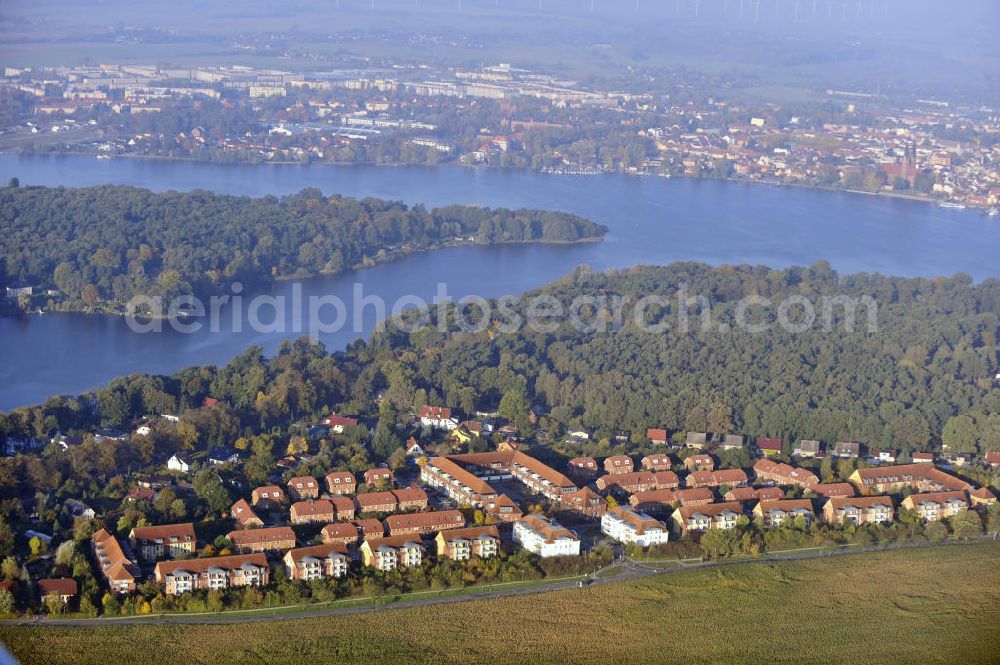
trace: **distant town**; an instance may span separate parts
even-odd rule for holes
[[[297,72],[239,66],[178,67],[116,64],[64,67],[5,68],[0,93],[4,106],[0,150],[34,154],[81,153],[104,159],[129,156],[255,163],[461,164],[469,166],[529,168],[550,173],[593,174],[611,172],[668,177],[707,177],[877,193],[936,202],[947,207],[974,207],[996,215],[1000,201],[1000,111],[934,99],[893,100],[876,92],[828,89],[815,92],[821,100],[769,104],[740,97],[735,82],[720,81],[705,89],[679,73],[657,93],[644,92],[641,71],[618,91],[504,64],[468,69],[355,59],[345,68]],[[733,88],[729,97],[707,91]]]

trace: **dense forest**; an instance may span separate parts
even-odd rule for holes
[[[249,286],[266,280],[337,272],[409,250],[430,248],[454,240],[491,244],[509,242],[567,242],[601,237],[607,229],[580,217],[565,213],[534,210],[491,209],[456,205],[430,210],[393,201],[326,196],[316,189],[305,189],[291,196],[254,198],[220,195],[204,191],[156,193],[135,187],[109,186],[76,189],[8,186],[0,189],[0,284],[32,285],[60,291],[57,306],[64,309],[119,307],[136,294],[170,297],[183,294],[207,295],[221,290],[236,280]]]
[[[865,274],[839,276],[823,262],[807,268],[717,267],[686,263],[597,273],[584,268],[540,291],[568,304],[580,295],[636,301],[653,293],[671,297],[682,284],[688,294],[702,294],[711,305],[712,327],[703,331],[693,309],[691,332],[638,330],[630,304],[624,307],[623,325],[594,333],[564,321],[552,332],[502,332],[495,319],[488,330],[468,332],[452,305],[431,309],[432,325],[408,334],[393,326],[332,355],[304,340],[287,344],[273,359],[252,348],[223,367],[195,367],[168,377],[135,376],[120,378],[102,390],[75,398],[53,398],[43,405],[0,416],[0,432],[19,439],[107,426],[124,427],[147,414],[180,413],[193,425],[191,446],[209,446],[315,418],[328,411],[366,415],[386,433],[422,404],[449,405],[462,414],[497,409],[529,434],[540,429],[554,442],[569,429],[586,428],[599,440],[618,430],[630,430],[637,443],[649,427],[782,437],[790,447],[797,439],[852,440],[909,451],[941,448],[971,452],[1000,449],[1000,392],[995,385],[1000,327],[1000,280],[973,284],[969,278],[907,279]],[[877,305],[877,332],[867,332],[862,314],[853,333],[845,331],[844,313],[837,313],[828,332],[818,321],[806,331],[789,332],[776,325],[761,333],[742,332],[731,325],[737,304],[749,293],[776,302],[791,294],[819,302],[826,295],[869,296]],[[675,305],[645,310],[645,316],[666,320],[678,313]],[[533,294],[519,298],[510,311],[525,315]],[[205,396],[221,399],[224,408],[199,409]],[[376,456],[388,456],[394,446],[386,435]],[[530,407],[542,414],[538,423],[527,422]],[[437,318],[449,322],[442,333]]]

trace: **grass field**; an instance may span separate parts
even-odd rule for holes
[[[755,563],[728,568],[706,569],[547,594],[360,615],[251,624],[72,628],[0,627],[0,639],[23,663],[305,663],[522,663],[868,663],[995,663],[1000,647],[1000,545],[986,544],[887,552],[774,564]]]

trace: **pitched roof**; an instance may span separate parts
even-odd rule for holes
[[[245,525],[252,520],[262,522],[253,510],[249,503],[244,499],[241,498],[233,504],[230,510],[235,519],[240,522],[241,525]]]
[[[193,542],[196,538],[194,528],[192,523],[175,524],[137,527],[133,528],[130,535],[137,540],[144,541],[154,541],[159,540],[168,541],[172,540],[188,542]]]
[[[51,579],[40,579],[37,583],[39,595],[43,597],[53,594],[57,594],[61,596],[74,596],[78,593],[78,588],[76,580],[71,578],[53,578]]]
[[[336,485],[337,484],[356,484],[356,478],[352,472],[344,470],[330,471],[325,477],[326,481],[330,484]]]
[[[972,485],[933,466],[925,463],[915,463],[911,464],[886,466],[859,469],[855,471],[864,484],[888,484],[922,482],[929,484],[940,485],[942,489],[963,490],[968,491],[972,489]]]
[[[852,484],[844,482],[838,483],[823,483],[812,485],[808,489],[818,496],[831,498],[836,497],[850,497],[855,496],[856,490]]]
[[[265,568],[268,567],[266,555],[262,553],[247,554],[168,561],[160,561],[155,566],[156,576],[160,577],[173,574],[179,571],[195,574],[207,572],[211,568],[218,568],[228,570],[234,570],[249,565]]]
[[[385,506],[397,506],[397,501],[396,496],[392,492],[387,491],[383,492],[363,493],[357,495],[355,499],[360,512],[366,512],[369,508]]]
[[[773,510],[779,510],[785,512],[792,512],[800,510],[804,510],[814,514],[814,509],[812,503],[809,499],[778,499],[774,500],[765,500],[758,502],[755,511],[758,507],[763,514]]]
[[[825,505],[832,507],[833,510],[839,510],[846,507],[863,508],[865,509],[880,505],[887,506],[892,509],[893,505],[891,497],[885,496],[866,496],[862,497],[831,497]]]
[[[682,518],[686,520],[699,514],[708,517],[716,517],[725,513],[734,513],[737,515],[742,515],[742,505],[738,502],[724,502],[720,503],[699,505],[682,505],[678,510]]]
[[[551,543],[558,538],[568,538],[572,540],[580,540],[577,536],[554,520],[538,514],[530,514],[522,517],[519,521],[530,529],[545,538],[546,542]]]
[[[291,527],[285,526],[277,526],[252,529],[231,531],[226,537],[237,546],[242,546],[280,541],[295,541],[295,534]]]
[[[749,480],[746,474],[742,469],[723,469],[712,471],[695,471],[688,475],[688,484],[705,485],[725,485],[745,483]]]
[[[394,490],[392,492],[399,504],[417,502],[421,501],[426,502],[428,497],[425,491],[419,487],[415,486],[410,486],[410,487]]]
[[[425,531],[464,527],[466,523],[464,515],[458,510],[444,510],[419,513],[402,514],[392,515],[385,519],[385,524],[391,534],[403,530],[417,529]]]
[[[441,531],[439,535],[447,542],[463,539],[466,540],[476,540],[484,536],[491,537],[496,539],[500,538],[498,530],[496,526],[477,526],[473,527],[461,528]]]
[[[333,504],[330,500],[324,499],[315,499],[296,502],[290,507],[290,514],[299,517],[333,514],[336,512]]]
[[[325,540],[333,540],[346,539],[357,540],[360,536],[359,529],[355,524],[348,522],[340,523],[328,524],[323,527],[321,531],[321,537]]]
[[[642,513],[637,512],[627,507],[619,506],[608,510],[609,513],[626,522],[635,529],[636,533],[642,535],[646,529],[653,529],[666,530],[666,526],[662,522]]]
[[[362,547],[366,546],[370,548],[373,552],[383,546],[387,546],[396,549],[404,547],[416,546],[423,549],[423,547],[420,536],[415,534],[400,535],[370,538],[365,538]]]
[[[776,438],[758,437],[756,440],[757,447],[761,450],[781,451],[782,447],[782,439]]]
[[[319,485],[315,478],[308,476],[300,476],[291,478],[287,483],[286,486],[290,488],[295,488],[296,490],[300,490],[313,488],[319,490]]]
[[[435,420],[445,420],[451,418],[451,409],[447,407],[437,407],[428,405],[424,405],[421,409],[418,415],[419,418],[425,418]]]
[[[292,549],[285,553],[285,557],[290,559],[293,563],[297,563],[306,557],[314,557],[320,559],[324,559],[336,554],[347,556],[348,552],[347,546],[343,543],[339,542],[335,542]]]

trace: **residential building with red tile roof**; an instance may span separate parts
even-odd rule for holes
[[[391,487],[394,477],[390,469],[383,467],[366,470],[363,475],[364,481],[369,487],[373,487],[381,483],[388,487]]]
[[[966,492],[957,490],[952,491],[912,494],[903,499],[900,506],[917,514],[925,521],[935,521],[945,518],[952,517],[957,514],[966,511],[969,507],[969,501]]]
[[[685,480],[686,486],[690,488],[705,487],[723,487],[721,486],[736,487],[748,484],[748,478],[746,473],[741,469],[723,469],[712,471],[698,471],[690,473]]]
[[[359,529],[355,524],[345,522],[341,523],[329,524],[323,527],[320,534],[322,542],[326,544],[340,543],[346,545],[355,543],[359,541],[361,536]]]
[[[388,513],[397,511],[398,503],[394,493],[387,491],[382,492],[362,493],[356,496],[355,500],[357,507],[357,512],[361,514],[372,513]]]
[[[681,485],[681,481],[675,472],[671,471],[657,471],[653,474],[657,489],[678,489]]]
[[[241,553],[256,553],[274,550],[287,550],[295,547],[296,539],[294,531],[288,526],[263,527],[262,528],[231,531],[226,537],[233,543],[235,551]]]
[[[452,416],[452,410],[447,407],[438,407],[426,405],[419,412],[417,416],[423,426],[448,431],[455,430],[458,426],[458,420]]]
[[[607,474],[619,474],[632,473],[634,470],[634,462],[631,457],[624,455],[615,455],[605,459],[603,463],[603,468]]]
[[[334,522],[337,518],[337,513],[336,509],[331,501],[326,499],[318,499],[314,500],[309,500],[299,501],[293,504],[290,509],[290,519],[291,523],[296,525],[320,522],[325,523]]]
[[[856,496],[857,492],[852,484],[845,482],[837,483],[822,483],[810,486],[807,491],[819,497],[826,498],[843,498]]]
[[[698,454],[692,455],[684,459],[684,466],[689,471],[713,471],[715,467],[715,459],[709,454],[700,453]]]
[[[669,471],[672,465],[672,461],[669,455],[665,453],[653,453],[642,458],[640,465],[643,470],[652,471]]]
[[[758,437],[756,440],[756,446],[762,455],[767,456],[777,455],[781,453],[783,444],[782,439],[776,438]]]
[[[683,505],[676,509],[672,515],[672,519],[676,529],[683,534],[693,531],[706,531],[710,529],[729,529],[736,528],[739,518],[743,516],[741,503],[736,502],[719,503],[699,505]]]
[[[832,498],[827,501],[823,508],[823,518],[828,523],[838,525],[847,521],[855,525],[887,523],[893,521],[894,511],[891,497],[885,496],[861,496],[863,497]]]
[[[291,478],[286,485],[289,498],[294,501],[303,501],[309,499],[315,499],[319,498],[320,488],[318,481],[314,478],[310,476],[301,476]]]
[[[905,465],[887,466],[858,469],[848,479],[864,494],[879,494],[909,489],[916,492],[937,492],[951,490],[972,491],[972,485],[958,478],[925,463],[914,463]]]
[[[287,498],[283,489],[276,485],[269,485],[260,487],[254,489],[251,494],[251,503],[253,507],[265,510],[275,510],[280,508],[287,503]]]
[[[591,457],[579,457],[570,460],[567,464],[566,469],[566,475],[579,482],[588,482],[597,477],[599,467],[595,459]]]
[[[783,499],[785,495],[784,491],[779,487],[765,487],[761,488],[745,487],[739,487],[729,490],[724,496],[724,501],[741,501],[739,502]]]
[[[970,499],[973,506],[988,506],[997,502],[997,498],[994,493],[984,486],[969,493]]]
[[[419,536],[400,535],[381,538],[365,539],[360,549],[364,565],[372,567],[382,571],[389,571],[397,568],[420,567],[424,549]]]
[[[324,544],[292,549],[285,553],[283,561],[288,579],[309,581],[327,578],[340,578],[347,574],[350,561],[346,544],[339,542],[333,542]]]
[[[524,516],[513,525],[513,540],[522,547],[544,558],[558,556],[577,556],[580,552],[580,538],[553,519],[537,514],[531,514]]]
[[[804,519],[806,525],[810,524],[815,518],[815,512],[812,503],[809,499],[777,499],[759,501],[752,511],[753,516],[764,526],[768,528],[780,526],[784,524],[793,522],[800,517]]]
[[[427,510],[428,505],[428,496],[424,490],[414,485],[413,486],[392,491],[397,501],[397,510],[402,511]]]
[[[519,506],[507,494],[499,494],[497,497],[486,500],[482,507],[488,518],[496,522],[505,523],[511,523],[520,519],[523,514]]]
[[[562,495],[573,493],[579,488],[566,476],[536,459],[521,452],[514,451],[512,455],[509,468],[513,476],[534,493],[541,494],[552,501],[558,501]]]
[[[58,596],[62,605],[67,603],[78,594],[78,586],[76,580],[71,578],[50,578],[37,580],[37,588],[39,597],[44,599],[49,596],[54,595]]]
[[[377,537],[381,537],[385,535],[384,526],[380,520],[373,518],[354,519],[352,524],[357,528],[362,538]]]
[[[353,499],[345,496],[330,496],[327,500],[332,504],[335,511],[335,519],[339,521],[347,521],[355,518],[356,511],[356,507]]]
[[[673,510],[674,504],[683,505],[702,505],[714,503],[714,495],[711,489],[705,488],[679,490],[661,489],[637,493],[631,496],[629,502],[632,507],[643,512],[661,513],[668,509]]]
[[[129,545],[140,561],[154,561],[165,558],[174,558],[194,554],[196,547],[196,536],[192,523],[175,524],[139,527],[134,527],[129,533]]]
[[[475,527],[448,530],[439,532],[435,539],[436,550],[439,558],[446,558],[458,561],[468,560],[474,556],[484,559],[499,555],[501,540],[496,526],[479,526]]]
[[[649,442],[655,445],[665,445],[668,440],[667,430],[658,428],[649,428],[646,433],[646,437]]]
[[[773,482],[779,485],[793,485],[807,489],[813,485],[819,484],[819,479],[812,471],[765,458],[757,461],[753,468],[758,482]]]
[[[603,498],[586,485],[575,492],[570,494],[560,496],[560,508],[565,511],[572,512],[591,518],[600,517],[606,512],[607,504]]]
[[[1000,467],[1000,451],[988,451],[985,456],[984,461],[985,465],[989,466],[995,469]]]
[[[597,479],[596,484],[597,489],[603,492],[612,491],[619,491],[631,494],[656,489],[657,485],[653,472],[647,471],[638,471],[636,472],[604,475]]]
[[[934,454],[930,452],[914,452],[912,455],[912,459],[914,463],[934,463]]]
[[[157,582],[164,584],[164,590],[167,595],[176,595],[200,589],[219,589],[248,586],[264,586],[268,584],[270,572],[266,556],[261,553],[164,562],[159,562],[154,569],[154,577]]]
[[[252,527],[261,527],[265,524],[259,517],[246,500],[241,498],[233,504],[230,510],[231,515],[243,528]]]
[[[336,414],[334,414],[323,420],[323,424],[329,427],[335,433],[341,434],[349,427],[356,427],[359,423],[358,419]]]
[[[390,535],[408,535],[412,534],[427,535],[432,533],[449,529],[462,528],[466,526],[466,519],[460,510],[444,510],[427,512],[391,515],[383,521]]]
[[[633,543],[642,547],[646,547],[664,543],[668,541],[669,533],[667,526],[662,522],[653,518],[648,515],[623,506],[618,506],[608,510],[601,520],[601,529],[603,533],[613,539],[623,543]]]
[[[137,583],[141,578],[141,571],[134,561],[127,557],[117,538],[102,528],[93,534],[91,541],[92,550],[102,575],[111,590],[116,593],[127,593],[135,590]]]
[[[352,472],[340,470],[342,471],[332,471],[325,476],[325,479],[329,493],[333,495],[350,495],[355,493],[356,489],[356,478]]]
[[[498,493],[492,486],[447,457],[435,457],[430,459],[422,466],[420,476],[422,481],[426,484],[441,490],[460,505],[466,506],[481,507],[486,501],[497,498]]]

